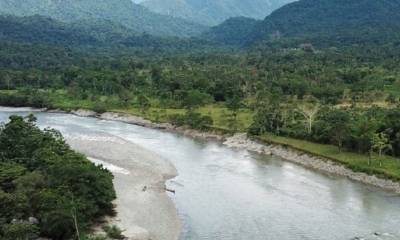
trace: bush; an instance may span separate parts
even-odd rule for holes
[[[122,230],[116,226],[114,225],[112,226],[107,226],[103,227],[103,229],[106,233],[109,238],[114,239],[122,239],[126,238],[122,235]]]
[[[204,116],[199,113],[194,112],[192,111],[188,111],[187,113],[183,115],[179,114],[171,115],[169,119],[171,123],[177,126],[188,126],[193,129],[205,130],[209,128],[209,127],[213,125],[213,119],[209,116]]]
[[[85,237],[84,236],[83,240],[108,240],[108,238],[106,236],[102,235],[90,235]]]
[[[107,112],[107,109],[105,104],[101,102],[99,102],[95,104],[93,108],[93,111],[100,114]]]

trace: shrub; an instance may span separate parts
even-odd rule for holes
[[[109,238],[114,239],[122,239],[126,238],[122,235],[122,230],[118,227],[114,225],[112,226],[107,226],[103,227],[103,229],[106,233]]]

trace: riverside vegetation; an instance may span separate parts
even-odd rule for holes
[[[262,20],[241,17],[231,19],[211,28],[202,24],[206,21],[196,23],[155,13],[129,0],[115,2],[111,0],[48,1],[0,0],[0,105],[72,110],[80,108],[93,110],[99,113],[110,111],[134,114],[156,122],[169,122],[175,125],[221,133],[247,132],[251,137],[265,142],[287,146],[343,164],[350,169],[400,181],[400,39],[400,0],[299,0],[280,8]],[[0,209],[0,239],[23,239],[40,236],[58,239],[84,238],[94,220],[112,211],[112,201],[115,196],[110,172],[89,162],[85,157],[72,151],[65,143],[61,135],[53,130],[39,130],[35,125],[34,117],[23,118],[14,116],[0,130],[0,204],[8,207]],[[111,237],[122,238],[119,229],[107,226],[104,230]],[[275,1],[277,6],[290,1]]]
[[[92,163],[83,156],[70,149],[59,132],[51,129],[41,130],[35,126],[35,117],[31,115],[26,117],[11,116],[9,122],[1,127],[0,132],[0,203],[2,207],[0,211],[0,239],[8,240],[25,239],[35,239],[40,236],[55,239],[65,239],[78,238],[83,239],[93,223],[100,217],[113,213],[113,206],[112,202],[116,197],[112,182],[113,176],[109,171]],[[110,228],[116,236],[117,229]]]
[[[285,51],[268,51],[237,54],[226,53],[184,54],[167,54],[161,58],[144,54],[137,56],[94,56],[80,52],[71,52],[72,57],[51,58],[51,65],[47,57],[30,57],[28,61],[20,62],[18,55],[11,60],[9,53],[4,53],[9,65],[3,68],[0,81],[3,90],[0,99],[1,105],[57,108],[68,110],[79,108],[91,109],[99,112],[110,111],[131,113],[159,122],[170,122],[176,125],[185,125],[203,130],[214,130],[226,133],[245,131],[271,141],[290,145],[348,165],[352,169],[398,180],[400,176],[399,163],[395,157],[400,156],[400,126],[397,121],[400,115],[399,100],[398,59],[389,57],[399,49],[370,46],[367,52],[363,47],[345,48],[339,51],[335,49],[325,49],[317,51],[302,48]],[[279,141],[274,137],[266,137],[271,135],[280,136]],[[300,144],[291,139],[303,140]],[[377,53],[372,58],[370,51]]]

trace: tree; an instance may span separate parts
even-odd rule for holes
[[[311,135],[314,123],[318,113],[320,109],[320,105],[317,103],[313,104],[302,104],[298,107],[297,111],[304,117],[306,124],[306,129],[308,134]]]
[[[349,123],[350,119],[349,115],[346,111],[340,110],[336,110],[331,113],[330,118],[331,125],[330,132],[333,142],[338,146],[339,150],[339,152],[341,152],[343,147],[343,143],[345,139],[349,132]]]
[[[184,96],[183,102],[184,106],[189,110],[193,110],[195,108],[202,106],[209,101],[210,97],[209,95],[201,92],[197,90],[191,90],[187,92],[185,98]]]
[[[389,139],[388,135],[382,132],[381,133],[377,133],[373,135],[372,140],[371,138],[372,151],[375,150],[378,152],[379,160],[379,165],[382,166],[382,156],[384,151],[386,150],[390,150],[392,149],[392,145],[389,143]]]
[[[145,95],[141,94],[137,97],[137,102],[139,106],[141,112],[144,113],[151,107],[151,105],[150,101]]]
[[[237,118],[238,112],[240,109],[242,105],[242,102],[239,96],[238,95],[234,95],[233,97],[228,99],[225,103],[226,107],[232,112],[232,121],[233,131],[236,131],[237,129]]]
[[[253,122],[249,129],[249,133],[254,134],[262,134],[268,132],[270,132],[279,135],[282,127],[284,123],[283,117],[278,103],[270,103],[272,104],[268,104],[263,107],[259,109],[253,118]]]

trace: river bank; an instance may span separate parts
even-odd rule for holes
[[[116,215],[115,217],[108,217],[102,221],[106,225],[115,225],[123,230],[123,235],[129,240],[178,240],[182,230],[182,225],[175,206],[172,200],[168,195],[166,191],[166,182],[171,179],[175,178],[178,174],[176,168],[167,160],[150,151],[148,151],[137,145],[112,135],[104,133],[91,136],[93,135],[64,135],[65,140],[74,150],[83,154],[91,161],[97,165],[101,165],[113,173],[114,177],[113,182],[117,197],[114,203]],[[27,108],[16,108],[0,107],[0,111],[5,112],[43,112],[66,113],[65,111]],[[71,114],[84,117],[94,117],[95,113],[82,110]],[[96,233],[102,233],[102,223],[92,229]]]
[[[352,180],[366,184],[399,194],[400,194],[400,183],[390,180],[381,178],[361,172],[355,172],[338,163],[308,154],[295,149],[291,149],[277,144],[272,144],[262,143],[248,138],[246,134],[242,133],[236,134],[233,136],[223,135],[211,132],[202,132],[197,130],[189,129],[182,127],[176,127],[168,123],[155,123],[140,117],[134,116],[129,114],[108,112],[101,114],[87,110],[78,110],[70,112],[75,115],[85,117],[94,117],[105,120],[119,121],[140,126],[178,133],[188,137],[205,140],[216,140],[231,148],[238,148],[261,154],[274,155],[286,160],[320,172],[346,177]]]
[[[369,237],[358,238],[354,236],[371,236],[372,239],[387,239],[376,235],[388,233],[400,234],[396,229],[397,220],[394,216],[398,210],[398,197],[391,193],[351,181],[346,178],[328,174],[320,174],[316,171],[299,166],[288,161],[282,161],[278,156],[266,157],[243,150],[232,150],[250,145],[245,135],[235,135],[230,143],[241,143],[228,148],[216,141],[193,141],[178,134],[125,124],[115,121],[105,121],[92,118],[83,118],[65,114],[56,114],[38,113],[37,117],[41,127],[52,126],[62,132],[66,139],[79,136],[80,140],[95,139],[119,144],[123,140],[149,150],[171,162],[179,170],[179,176],[167,183],[169,188],[176,190],[176,194],[173,198],[174,205],[179,211],[179,217],[183,224],[182,239],[214,239],[218,236],[228,239],[238,239],[239,236],[246,239],[277,239],[294,240],[299,238],[312,239],[340,240],[345,239],[370,239]],[[111,162],[99,156],[91,156],[91,160],[97,163],[110,162],[112,166],[105,166],[117,174],[122,175],[132,173],[126,166],[117,161]],[[4,122],[11,114],[18,114],[18,110],[4,113],[1,118]],[[252,151],[260,151],[259,145],[253,145]],[[125,184],[122,189],[130,189],[129,184]],[[100,145],[101,150],[107,149],[106,145]],[[90,148],[98,146],[95,140]],[[86,143],[76,142],[80,147]],[[263,153],[271,154],[264,148]],[[226,135],[225,140],[231,138]]]
[[[175,240],[179,239],[182,227],[177,211],[173,202],[166,192],[166,181],[177,176],[177,172],[174,166],[167,160],[132,143],[111,135],[104,134],[100,136],[77,137],[71,136],[66,136],[67,143],[75,150],[85,155],[94,163],[102,165],[113,173],[114,177],[113,181],[117,196],[115,203],[116,216],[107,220],[109,225],[115,225],[122,229],[125,237],[130,240]]]

